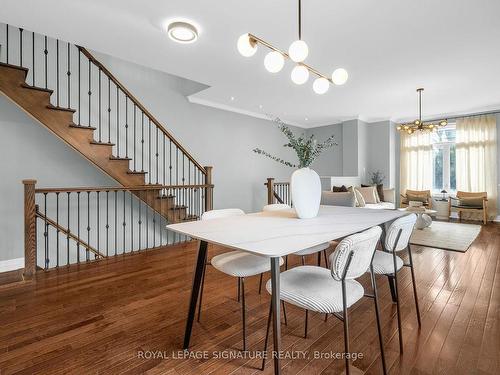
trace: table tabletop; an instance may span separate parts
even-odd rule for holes
[[[398,210],[403,211],[405,211],[409,213],[421,214],[425,214],[432,215],[437,213],[437,211],[436,210],[428,209],[427,208],[424,210],[413,209],[409,207],[405,207],[407,208],[398,208]]]
[[[386,210],[333,206],[321,206],[317,217],[309,219],[298,219],[294,209],[254,213],[224,218],[180,223],[168,225],[167,229],[192,237],[192,238],[227,247],[269,257],[285,256],[329,241],[341,238],[396,219],[409,213],[396,210]]]

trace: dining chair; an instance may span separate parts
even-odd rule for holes
[[[373,271],[377,274],[385,275],[388,277],[391,290],[391,294],[396,304],[400,352],[403,353],[403,344],[399,294],[398,285],[398,272],[403,266],[410,267],[418,324],[421,327],[421,322],[413,263],[410,243],[410,239],[417,217],[414,213],[397,219],[390,224],[386,230],[384,238],[381,242],[383,247],[383,251],[376,250],[373,261]],[[404,263],[403,261],[396,253],[406,250],[408,253],[408,263]]]
[[[301,308],[306,310],[305,331],[305,337],[307,337],[307,314],[309,310],[332,315],[343,321],[344,329],[344,346],[345,354],[349,353],[349,324],[348,309],[363,297],[368,297],[374,300],[377,325],[383,370],[386,374],[386,367],[378,304],[378,296],[372,264],[376,246],[383,230],[377,226],[345,238],[336,246],[335,250],[330,256],[330,269],[314,266],[298,266],[280,274],[280,299]],[[356,279],[363,275],[369,268],[371,273],[372,294],[365,294],[364,288]],[[266,352],[272,311],[272,304],[268,318],[264,348]],[[349,362],[349,356],[345,355],[345,366],[346,374],[350,375]],[[272,291],[270,279],[266,284],[266,288],[271,295]],[[262,371],[265,366],[265,356],[263,356]]]
[[[246,317],[245,294],[245,278],[261,274],[261,279],[264,272],[271,271],[269,258],[241,251],[231,251],[214,256],[209,263],[216,269],[227,275],[232,276],[237,278],[238,286],[238,303],[241,296],[242,310],[243,351],[246,351]],[[223,209],[207,211],[202,215],[201,220],[209,220],[219,218],[228,218],[246,214],[240,209],[232,209]],[[203,270],[202,279],[199,297],[198,314],[198,322],[200,321],[201,309],[207,261],[205,261],[205,266]],[[280,257],[280,266],[285,262]],[[286,314],[284,310],[285,320],[286,324]]]
[[[323,254],[326,268],[328,268],[328,260],[327,251],[331,244],[327,242],[322,244],[305,249],[292,254],[301,257],[301,261],[302,265],[305,265],[305,256],[317,253],[318,254],[317,261],[317,265],[320,266],[321,264],[321,254]],[[263,211],[266,212],[278,211],[292,208],[286,204],[282,204],[276,203],[278,204],[270,204],[263,207]],[[285,270],[289,269],[288,268],[288,254],[285,258]]]

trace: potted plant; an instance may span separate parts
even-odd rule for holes
[[[333,135],[327,138],[324,142],[318,143],[313,134],[307,138],[304,134],[297,137],[278,117],[273,120],[277,124],[279,128],[289,141],[283,146],[291,148],[296,152],[298,159],[298,164],[291,163],[280,158],[272,155],[262,149],[256,148],[253,151],[258,154],[268,157],[286,166],[298,169],[292,173],[290,184],[290,191],[293,204],[298,217],[302,219],[316,217],[319,209],[321,198],[321,184],[319,175],[309,167],[314,161],[323,151],[336,145]]]

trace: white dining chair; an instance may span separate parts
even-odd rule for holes
[[[344,329],[344,346],[345,354],[349,353],[349,326],[348,309],[363,297],[369,297],[374,300],[381,355],[384,375],[386,371],[385,356],[381,331],[377,291],[371,264],[375,253],[375,249],[383,230],[377,226],[360,233],[346,237],[337,245],[335,250],[330,256],[330,269],[314,266],[298,266],[280,274],[280,299],[301,308],[305,309],[306,313],[305,330],[305,337],[307,337],[307,314],[309,310],[327,314],[331,314],[343,321]],[[367,269],[372,270],[371,279],[373,294],[366,294],[362,285],[355,279],[363,275]],[[272,309],[272,304],[269,312],[264,351],[268,350],[267,346]],[[350,374],[349,361],[349,356],[345,355],[346,374]],[[270,279],[266,284],[266,288],[271,295],[272,291]],[[262,370],[265,365],[265,355],[262,364]]]
[[[270,271],[270,263],[269,258],[241,251],[231,251],[214,256],[209,263],[216,269],[230,276],[237,277],[238,285],[238,303],[241,296],[242,310],[243,351],[246,351],[246,319],[245,290],[244,288],[245,278],[261,274],[261,281],[263,272]],[[233,209],[225,209],[213,210],[203,213],[201,220],[209,220],[219,218],[228,218],[246,214],[240,209]],[[200,321],[201,309],[203,292],[207,261],[203,271],[199,298],[198,315],[198,321]],[[280,257],[280,266],[285,262]],[[285,322],[286,324],[286,312],[285,314]]]
[[[413,263],[410,244],[410,240],[417,218],[415,214],[411,214],[394,220],[386,229],[384,238],[382,241],[383,251],[376,250],[373,261],[373,269],[375,273],[388,276],[392,296],[396,303],[400,352],[403,353],[403,344],[400,305],[398,286],[398,272],[403,266],[410,267],[418,325],[420,326],[421,322]],[[408,263],[404,263],[402,259],[395,254],[406,250],[408,253]]]
[[[326,268],[328,268],[328,260],[327,251],[331,244],[327,242],[322,244],[305,249],[292,254],[302,257],[301,258],[302,265],[305,265],[305,256],[317,253],[318,255],[317,265],[320,266],[321,264],[321,254],[323,254]],[[277,203],[278,204],[270,204],[263,207],[263,212],[270,212],[283,210],[292,208],[289,205]],[[285,270],[289,269],[288,268],[288,254],[285,258]]]

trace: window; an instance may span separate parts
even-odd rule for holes
[[[441,192],[443,189],[449,192],[456,191],[456,133],[455,124],[451,124],[432,133],[433,161],[433,188],[434,192]]]

